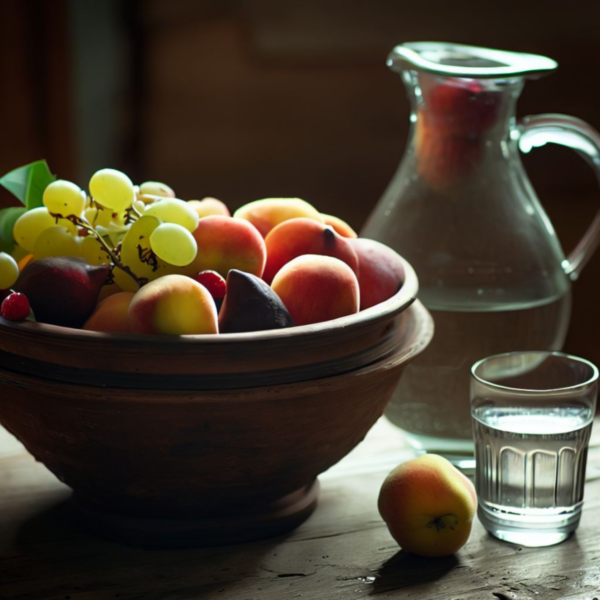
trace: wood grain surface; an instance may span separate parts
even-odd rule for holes
[[[562,544],[547,548],[526,548],[503,543],[489,536],[477,521],[468,544],[453,557],[442,559],[423,559],[400,552],[377,513],[376,499],[382,479],[396,464],[413,456],[396,428],[381,419],[358,448],[321,477],[321,494],[318,508],[306,522],[290,534],[255,543],[211,549],[174,551],[142,551],[96,539],[77,530],[70,521],[67,500],[71,492],[7,437],[0,437],[0,599],[5,600],[286,600],[296,598],[307,600],[330,600],[374,597],[419,600],[589,600],[600,597],[600,426],[596,422],[589,459],[584,513],[578,533]]]

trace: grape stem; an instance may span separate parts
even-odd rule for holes
[[[86,219],[71,214],[68,219],[76,225],[86,230],[90,234],[95,237],[107,253],[114,265],[133,278],[137,285],[141,287],[145,282],[140,278],[127,266],[123,264],[114,249],[109,246],[104,239]],[[51,215],[55,217],[63,217],[60,215]]]

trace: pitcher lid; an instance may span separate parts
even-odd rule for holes
[[[450,77],[477,78],[502,78],[518,76],[536,77],[558,68],[557,62],[547,57],[538,55],[443,42],[408,42],[395,47],[388,57],[387,66],[396,71],[402,71],[410,68]]]

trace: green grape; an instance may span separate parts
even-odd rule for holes
[[[123,291],[133,292],[134,293],[138,291],[140,287],[132,277],[121,269],[115,266],[113,269],[113,277],[114,281],[119,288]]]
[[[145,214],[146,206],[146,204],[141,200],[136,199],[133,203],[134,208],[136,209],[138,213],[143,214],[141,215]]]
[[[121,212],[114,212],[112,215],[112,223],[113,223],[119,226],[125,226],[127,219],[127,213],[123,211]]]
[[[103,169],[96,172],[92,177],[89,183],[90,192],[94,199],[105,207],[116,211],[121,212],[130,207],[134,199],[134,189],[133,184],[127,175],[117,170],[111,169]]]
[[[169,264],[180,267],[188,265],[195,259],[197,252],[197,246],[196,241],[189,231],[180,225],[172,223],[163,223],[153,231],[150,237],[150,241],[152,249],[157,256]]]
[[[6,253],[0,251],[0,290],[5,290],[11,288],[17,280],[19,273],[19,268],[17,263],[13,257]]]
[[[84,216],[88,223],[94,227],[94,228],[98,226],[107,227],[109,226],[111,222],[113,217],[113,213],[111,210],[100,207],[89,207],[84,210]]]
[[[125,266],[129,267],[136,276],[143,279],[152,280],[164,274],[164,266],[158,258],[152,251],[150,244],[151,233],[162,223],[158,218],[143,216],[132,224],[122,240],[120,255],[121,263]],[[113,271],[117,285],[125,291],[137,291],[138,286],[132,277],[117,267]]]
[[[82,254],[82,238],[73,235],[66,227],[58,226],[53,226],[43,231],[36,240],[34,252],[36,260],[49,257],[65,256],[80,257]]]
[[[81,248],[83,258],[91,265],[111,264],[111,259],[104,247],[97,238],[92,235],[90,235],[82,239]]]
[[[65,180],[58,180],[49,184],[45,189],[43,195],[43,203],[50,213],[67,217],[72,215],[76,216],[80,216],[84,209],[85,205],[85,200],[79,187],[73,183]]]
[[[13,236],[17,244],[32,254],[35,249],[36,240],[43,231],[57,224],[66,228],[75,234],[76,228],[74,224],[65,219],[59,219],[52,217],[46,207],[40,207],[28,211],[19,217],[13,228]]]
[[[156,217],[167,223],[177,224],[192,232],[197,228],[199,220],[199,216],[197,212],[184,201],[172,198],[167,198],[154,202],[146,207],[145,215],[151,215]]]
[[[144,195],[175,198],[175,193],[172,188],[165,184],[160,182],[152,181],[148,181],[143,183],[139,186],[139,194]]]

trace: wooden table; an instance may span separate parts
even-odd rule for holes
[[[563,544],[543,549],[524,548],[500,542],[488,535],[477,521],[468,544],[454,556],[442,559],[424,559],[399,551],[378,514],[375,500],[384,477],[396,464],[413,456],[396,429],[382,418],[359,447],[321,478],[320,504],[315,513],[293,533],[256,543],[208,549],[168,551],[144,551],[89,537],[71,524],[68,502],[70,491],[21,448],[14,439],[0,429],[0,600],[190,600],[194,599],[279,600],[298,598],[305,600],[353,599],[366,597],[455,600],[600,599],[600,423],[596,424],[589,458],[584,515],[578,533]]]

